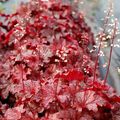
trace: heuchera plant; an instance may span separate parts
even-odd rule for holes
[[[39,0],[31,0],[29,3],[21,5],[17,13],[10,15],[1,14],[2,21],[5,21],[0,23],[0,120],[106,120],[120,120],[120,99],[112,88],[99,78],[99,72],[95,70],[96,66],[95,61],[96,55],[89,53],[95,43],[94,42],[94,38],[90,28],[86,24],[82,15],[74,10],[71,5],[62,2],[58,0],[45,1]]]

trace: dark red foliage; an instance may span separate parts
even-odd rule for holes
[[[95,61],[93,59],[94,56],[89,52],[92,45],[94,45],[94,38],[90,28],[87,25],[81,13],[75,12],[72,6],[66,3],[63,4],[61,1],[57,0],[44,1],[40,0],[31,0],[31,2],[26,4],[22,4],[20,8],[16,14],[11,15],[7,15],[1,14],[1,16],[5,22],[0,22],[0,97],[0,120],[94,120],[120,120],[120,98],[116,95],[114,91],[110,86],[106,84],[104,86],[104,81],[100,81],[99,72],[96,72],[96,78],[93,83],[93,77],[95,65]]]

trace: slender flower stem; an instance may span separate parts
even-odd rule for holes
[[[105,76],[104,83],[105,84],[107,80],[108,75],[110,67],[112,55],[113,48],[113,44],[115,39],[116,33],[116,26],[117,24],[115,20],[115,24],[113,33],[111,46],[110,51],[110,57],[109,58],[107,71]]]
[[[97,53],[96,61],[95,61],[95,68],[94,68],[94,73],[93,73],[93,84],[96,78],[96,69],[97,69],[97,63],[98,63],[99,55],[101,49],[101,42],[102,42],[102,38],[103,37],[107,27],[107,25],[109,20],[109,17],[111,13],[111,9],[110,8],[105,19],[105,18],[104,25],[103,25],[103,30],[100,36],[100,44],[98,49],[98,52]],[[111,7],[110,7],[111,8]]]

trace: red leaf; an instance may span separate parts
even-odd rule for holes
[[[72,80],[84,80],[84,74],[80,71],[74,70],[70,70],[70,71],[64,74],[65,73],[61,74],[58,74],[54,77],[57,78],[61,78],[69,81]]]
[[[21,113],[15,109],[8,109],[5,113],[5,118],[8,120],[19,120],[21,117]]]
[[[98,106],[103,106],[105,102],[105,100],[100,97],[101,96],[95,95],[95,92],[90,90],[86,90],[88,91],[83,91],[76,93],[76,98],[78,102],[78,106],[80,106],[78,108],[82,110],[83,108],[87,108],[89,111],[92,110],[96,112],[97,110],[98,112]]]

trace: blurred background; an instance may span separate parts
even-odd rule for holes
[[[95,39],[100,30],[103,26],[103,20],[101,19],[105,18],[106,14],[105,10],[106,11],[109,10],[109,6],[112,1],[113,5],[113,15],[114,15],[113,19],[117,18],[119,23],[120,21],[120,9],[119,11],[120,4],[120,0],[76,0],[78,1],[77,6],[78,6],[78,10],[84,14],[85,18],[86,21],[91,28],[95,35]],[[112,57],[111,64],[108,77],[108,81],[107,82],[116,89],[116,90],[120,95],[120,45],[120,35],[118,35],[118,36],[115,40],[114,46],[115,44],[116,46],[117,47],[113,47],[113,52]],[[103,45],[101,52],[102,50],[103,55],[99,57],[99,64],[100,68],[101,78],[104,79],[106,72],[109,58],[110,46],[108,43],[109,43],[109,40],[105,40],[105,45]],[[13,13],[14,13],[22,1],[23,2],[27,2],[30,0],[0,0],[0,12],[3,12],[8,14]],[[73,2],[73,0],[65,0],[68,1]],[[118,28],[120,28],[120,25],[118,25]],[[109,34],[109,33],[110,32],[106,33]]]

